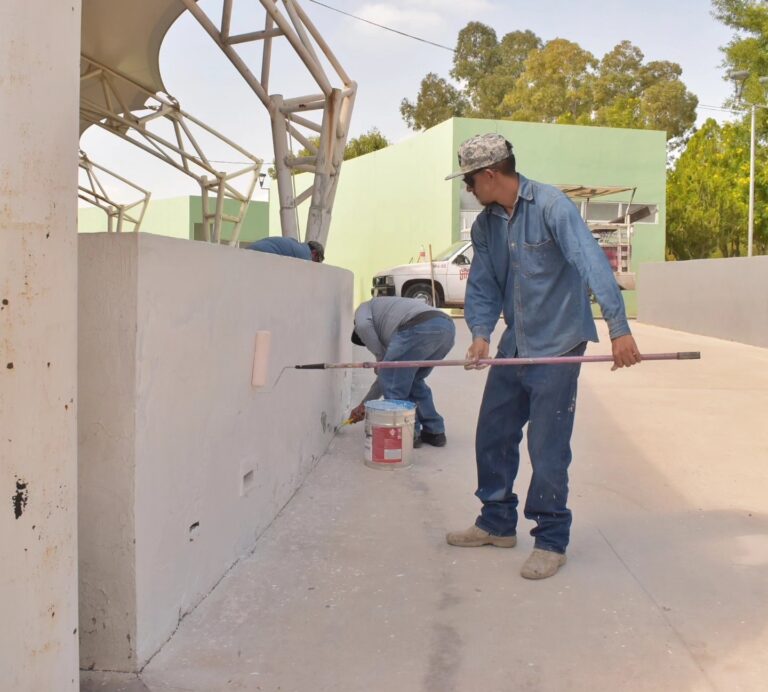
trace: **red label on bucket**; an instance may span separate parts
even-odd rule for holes
[[[372,455],[371,461],[378,463],[394,463],[402,461],[402,428],[385,427],[373,425],[371,430],[372,440],[372,445],[371,449]]]

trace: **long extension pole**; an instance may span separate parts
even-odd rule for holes
[[[593,355],[591,356],[571,356],[527,358],[490,358],[475,360],[422,360],[400,361],[371,361],[352,363],[319,363],[295,365],[294,369],[321,369],[364,368],[368,369],[381,368],[411,368],[449,366],[465,366],[548,365],[601,362],[613,362],[613,355]],[[640,354],[641,361],[668,360],[683,360],[700,359],[700,352],[674,352],[670,353],[662,353]]]

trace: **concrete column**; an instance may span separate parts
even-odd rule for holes
[[[17,692],[68,691],[79,689],[78,673],[76,372],[77,368],[77,245],[76,218],[80,21],[80,0],[1,0],[0,5],[0,307],[0,609],[0,687]]]

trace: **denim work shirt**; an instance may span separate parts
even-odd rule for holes
[[[307,243],[302,243],[290,237],[276,236],[270,236],[256,241],[247,247],[248,249],[285,256],[293,257],[305,260],[312,260],[311,249]]]
[[[608,326],[611,339],[630,334],[622,297],[607,259],[574,205],[559,189],[519,176],[518,198],[511,219],[502,205],[495,204],[487,206],[473,224],[471,235],[474,251],[465,297],[465,318],[474,338],[481,337],[488,341],[502,311],[507,327],[500,340],[499,349],[504,356],[537,357],[563,355],[583,341],[598,341],[587,289],[592,289]]]

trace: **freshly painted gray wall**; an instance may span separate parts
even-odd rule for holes
[[[638,276],[638,319],[647,323],[768,348],[768,256],[761,257],[696,260],[676,262],[641,264]]]
[[[237,559],[246,554],[320,458],[349,407],[349,376],[341,371],[299,371],[285,367],[304,362],[349,360],[352,310],[352,274],[343,269],[290,258],[142,233],[138,234],[80,234],[80,342],[80,504],[82,667],[127,671],[139,670],[175,630],[180,617],[193,609]],[[255,335],[262,329],[272,333],[267,387],[258,390],[251,385]]]

